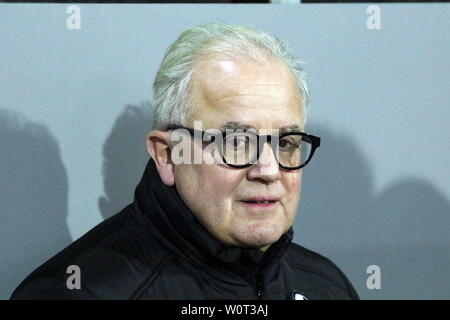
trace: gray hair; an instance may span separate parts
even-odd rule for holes
[[[173,124],[187,126],[186,121],[192,108],[191,85],[193,72],[195,64],[200,58],[215,55],[225,56],[236,59],[262,63],[275,59],[285,64],[292,74],[297,84],[302,100],[305,122],[310,93],[307,82],[307,75],[301,67],[302,62],[290,54],[287,46],[280,40],[254,28],[218,23],[207,23],[184,31],[176,41],[169,46],[155,78],[153,85],[154,103],[154,112],[153,129],[166,130],[169,124]]]

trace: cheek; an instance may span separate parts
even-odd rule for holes
[[[215,235],[220,238],[227,234],[228,227],[233,216],[233,196],[241,178],[238,171],[228,169],[217,166],[206,166],[200,170],[195,172],[196,176],[189,179],[197,179],[196,184],[198,188],[191,191],[190,208],[206,228]]]
[[[239,172],[232,169],[226,168],[221,167],[216,165],[217,166],[211,166],[210,170],[206,170],[203,181],[203,188],[205,192],[209,197],[204,200],[210,202],[224,209],[230,209],[234,192],[239,184],[240,178]]]
[[[288,176],[286,180],[287,180],[285,184],[290,202],[293,206],[297,207],[300,196],[302,177],[302,171],[295,173],[291,174],[293,175]]]
[[[181,187],[184,189],[182,193],[188,196],[191,204],[197,208],[203,208],[202,211],[206,210],[210,212],[225,211],[230,208],[233,193],[239,182],[238,172],[227,168],[223,168],[218,165],[191,165],[188,167],[184,168],[179,177],[183,182]],[[189,191],[185,189],[189,187]]]

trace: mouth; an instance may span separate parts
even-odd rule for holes
[[[270,208],[274,207],[279,203],[279,199],[278,198],[270,197],[257,197],[255,198],[251,198],[243,200],[238,201],[245,206],[253,208]]]

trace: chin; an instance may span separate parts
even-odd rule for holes
[[[283,233],[284,228],[278,225],[265,223],[259,223],[255,224],[249,225],[243,230],[239,230],[239,234],[237,234],[235,238],[239,246],[248,247],[264,247],[272,244],[279,240]]]

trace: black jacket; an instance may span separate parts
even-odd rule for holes
[[[295,292],[309,299],[358,299],[357,293],[343,273],[330,260],[291,242],[293,235],[292,228],[286,233],[264,253],[257,249],[224,246],[209,233],[196,219],[174,189],[163,184],[156,170],[154,162],[150,159],[141,181],[136,189],[134,202],[112,217],[104,221],[45,263],[28,276],[13,293],[12,299],[250,299],[293,299]],[[71,265],[79,266],[81,273],[81,289],[67,289],[67,280],[72,273],[66,270]]]

